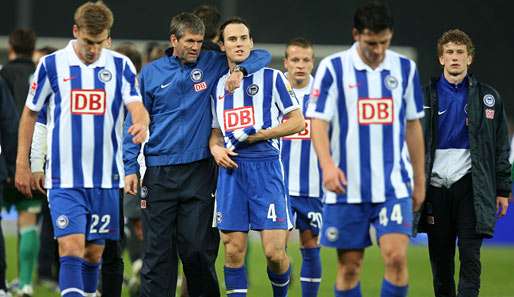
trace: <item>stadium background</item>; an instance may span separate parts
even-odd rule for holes
[[[320,0],[316,1],[294,0],[271,1],[225,0],[189,1],[126,0],[122,1],[105,1],[114,12],[115,20],[112,36],[115,44],[121,40],[132,40],[142,49],[147,41],[153,40],[166,42],[170,18],[178,12],[191,10],[202,3],[217,6],[224,18],[237,14],[249,21],[256,46],[269,48],[274,55],[273,64],[280,69],[285,41],[293,37],[302,36],[312,40],[316,46],[317,61],[329,53],[346,48],[352,43],[351,30],[353,10],[364,1],[350,0],[340,1]],[[471,36],[477,49],[476,58],[471,70],[483,81],[492,84],[504,98],[510,124],[514,122],[514,90],[510,73],[514,66],[514,28],[508,1],[494,0],[487,1],[471,0],[446,1],[442,0],[422,1],[395,0],[389,2],[395,18],[395,35],[392,43],[394,47],[417,61],[423,83],[427,82],[430,76],[439,75],[440,71],[436,56],[436,42],[441,33],[452,28],[460,28]],[[54,0],[2,0],[0,7],[0,65],[6,62],[7,34],[18,27],[31,27],[39,38],[38,47],[48,45],[63,47],[72,35],[73,11],[84,1]],[[487,242],[488,247],[484,249],[484,265],[483,296],[514,296],[514,284],[508,282],[508,272],[514,268],[514,207],[508,216],[499,222],[495,238]],[[412,296],[429,296],[431,279],[427,252],[422,247],[411,249]],[[368,262],[376,262],[377,266],[370,269],[365,266],[364,286],[370,288],[366,292],[376,296],[381,269],[378,249],[372,249],[368,254]],[[265,292],[269,290],[264,270],[257,267],[263,260],[259,247],[253,249],[251,263],[255,263],[251,271],[254,286],[262,286],[262,290],[256,289],[251,291]],[[331,280],[335,271],[330,267],[324,277],[325,296],[331,295]],[[324,267],[334,263],[334,254],[330,251],[324,251]],[[8,255],[12,261],[16,237],[7,235],[8,245],[13,247]],[[293,243],[289,249],[298,264],[300,260],[297,250],[297,244]],[[15,262],[11,262],[9,274],[13,278]],[[424,237],[414,240],[421,245],[425,244]]]

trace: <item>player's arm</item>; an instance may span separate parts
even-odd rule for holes
[[[46,125],[40,121],[42,117],[43,112],[40,112],[37,121],[35,125],[31,148],[30,159],[30,163],[32,175],[32,189],[37,190],[43,194],[47,194],[44,188],[44,182],[45,176],[44,171],[44,167],[47,149],[47,140],[46,142],[47,130]]]
[[[260,129],[257,133],[248,136],[246,142],[253,143],[281,137],[290,135],[301,132],[305,129],[305,121],[302,113],[300,109],[295,109],[286,114],[287,120],[275,127],[270,129]]]
[[[148,113],[145,108],[142,102],[132,102],[127,105],[127,108],[131,115],[132,121],[132,125],[128,128],[127,132],[133,137],[132,142],[136,144],[141,144],[146,140],[148,133],[148,128],[150,120]]]
[[[320,119],[311,119],[311,133],[312,137],[311,139],[317,155],[323,176],[323,184],[327,190],[340,194],[345,192],[345,188],[347,184],[345,175],[339,167],[334,162],[330,153],[330,142],[328,132],[329,128],[329,124],[327,121]]]
[[[228,91],[232,92],[236,89],[240,87],[240,84],[244,76],[255,72],[268,65],[271,61],[272,56],[270,52],[264,49],[253,49],[248,57],[245,61],[238,65],[237,71],[233,71],[225,83],[225,87]],[[217,56],[217,58],[220,64],[219,69],[219,77],[228,71],[228,63],[225,54],[220,52],[213,52],[213,54]]]
[[[29,156],[34,128],[38,113],[29,109],[29,108],[25,106],[20,120],[18,140],[18,149],[16,163],[16,169],[15,184],[17,189],[26,196],[32,197],[31,188],[31,172],[29,162]]]
[[[424,169],[425,163],[425,154],[423,134],[420,119],[407,120],[406,136],[406,140],[411,161],[413,168],[414,179],[413,200],[413,210],[418,212],[425,198],[425,173]]]
[[[210,151],[215,160],[218,165],[228,169],[234,169],[238,167],[236,163],[231,159],[231,156],[237,156],[237,153],[230,149],[224,147],[224,141],[222,131],[218,128],[212,128],[210,137],[209,141],[209,145]]]

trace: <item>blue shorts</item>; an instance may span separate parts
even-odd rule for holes
[[[290,209],[286,192],[281,161],[277,158],[263,160],[248,160],[236,159],[239,168],[232,170],[220,168],[216,195],[216,217],[219,230],[226,231],[237,231],[246,232],[250,230],[292,229]]]
[[[55,237],[61,237],[72,234],[84,234],[87,241],[93,241],[100,242],[105,239],[115,240],[119,240],[119,209],[120,189],[79,188],[81,189],[68,188],[62,189],[50,189],[48,194],[49,205],[51,213]]]
[[[300,232],[307,230],[311,230],[314,235],[318,235],[322,224],[322,210],[323,206],[320,198],[311,197],[303,196],[290,196],[290,202],[293,215],[295,228],[300,230]]]
[[[411,198],[405,198],[403,199],[390,199],[382,203],[342,204],[325,204],[323,208],[323,222],[321,240],[322,245],[339,249],[362,249],[372,244],[369,232],[370,225],[373,225],[376,230],[378,239],[383,235],[393,233],[400,233],[410,236],[412,232],[412,225],[413,215]]]

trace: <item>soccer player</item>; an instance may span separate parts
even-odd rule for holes
[[[225,250],[225,280],[228,296],[235,297],[246,296],[247,284],[244,263],[247,241],[247,233],[250,229],[260,231],[268,268],[268,276],[273,287],[273,296],[286,296],[290,275],[289,259],[285,250],[288,230],[291,226],[288,201],[280,158],[279,137],[293,134],[304,130],[304,120],[297,100],[289,84],[281,72],[268,68],[264,68],[252,74],[244,77],[242,86],[231,93],[225,90],[224,86],[230,72],[221,77],[212,95],[213,119],[213,127],[210,140],[211,152],[220,168],[216,198],[217,204],[216,218]],[[247,59],[253,46],[249,27],[246,22],[237,17],[226,21],[220,28],[221,49],[226,53],[230,71],[235,71],[239,64]],[[283,116],[287,117],[287,121],[282,122]]]
[[[414,62],[388,49],[393,35],[393,21],[389,9],[383,3],[371,2],[358,8],[354,15],[352,34],[355,42],[350,49],[327,57],[321,62],[316,74],[307,114],[312,120],[312,138],[321,166],[325,191],[321,245],[337,249],[338,263],[335,291],[335,296],[361,296],[359,280],[365,248],[371,244],[369,228],[372,224],[375,228],[385,267],[381,296],[406,296],[408,287],[407,250],[412,227],[413,210],[418,210],[424,198],[424,151],[422,130],[419,118],[423,117],[423,100],[416,66]]]
[[[295,221],[295,226],[300,232],[300,243],[303,262],[300,277],[303,297],[316,297],[321,280],[321,271],[320,251],[318,241],[318,236],[322,219],[322,206],[321,197],[322,193],[320,173],[318,162],[311,140],[311,129],[310,120],[306,119],[305,128],[302,132],[282,138],[282,157],[289,196],[291,197],[290,203]],[[286,76],[301,106],[304,116],[307,109],[310,91],[314,80],[311,75],[314,65],[314,51],[311,42],[303,38],[296,38],[289,41],[285,51],[284,66],[287,71]]]
[[[217,168],[209,152],[209,139],[212,121],[210,94],[220,76],[228,70],[226,57],[221,52],[201,50],[205,29],[201,19],[190,13],[180,13],[172,18],[170,25],[170,43],[173,47],[166,51],[166,55],[143,67],[140,77],[143,100],[151,116],[150,137],[144,148],[146,170],[141,191],[144,241],[144,259],[141,274],[141,295],[145,297],[167,296],[175,294],[177,273],[177,249],[186,275],[188,291],[191,296],[219,296],[219,286],[214,266],[219,246],[219,231],[212,227]],[[137,160],[141,146],[132,144],[130,138],[124,142],[124,156],[126,172],[126,190],[134,196],[137,192],[139,164]],[[268,51],[254,50],[247,61],[227,79],[227,88],[232,90],[240,84],[245,70],[250,73],[263,67],[272,59]],[[127,125],[131,123],[128,116]]]
[[[433,277],[434,295],[438,297],[446,296],[450,297],[459,296],[474,297],[479,296],[481,267],[480,252],[483,239],[493,236],[495,223],[507,213],[511,188],[510,164],[508,160],[509,148],[507,121],[504,108],[505,101],[494,88],[480,81],[468,72],[475,56],[475,48],[471,39],[464,31],[454,29],[443,33],[437,43],[438,58],[443,70],[440,76],[432,79],[425,89],[425,105],[427,116],[424,121],[426,148],[428,156],[426,165],[429,169],[427,196],[420,222],[420,229],[427,232],[429,253]],[[454,276],[456,242],[459,250],[460,268],[457,291]]]
[[[124,56],[103,48],[108,41],[113,19],[111,10],[101,2],[89,2],[77,8],[74,18],[73,34],[76,39],[71,41],[67,47],[43,58],[37,68],[20,122],[16,174],[16,187],[27,196],[31,196],[31,178],[28,158],[36,119],[39,112],[46,103],[48,131],[47,136],[48,149],[46,179],[45,186],[48,190],[49,201],[54,228],[54,235],[58,238],[60,261],[59,283],[62,297],[94,296],[97,287],[99,267],[105,239],[119,239],[119,190],[123,185],[124,172],[120,148],[125,107],[130,112],[134,123],[129,130],[135,142],[142,142],[146,138],[149,119],[135,82],[135,70],[129,59]]]

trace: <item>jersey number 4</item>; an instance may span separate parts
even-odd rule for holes
[[[390,220],[397,223],[398,224],[402,224],[403,220],[403,218],[400,204],[395,204],[392,209],[392,211],[390,215]],[[389,221],[387,213],[387,209],[388,208],[384,207],[380,210],[379,215],[379,223],[384,226],[388,225]]]

